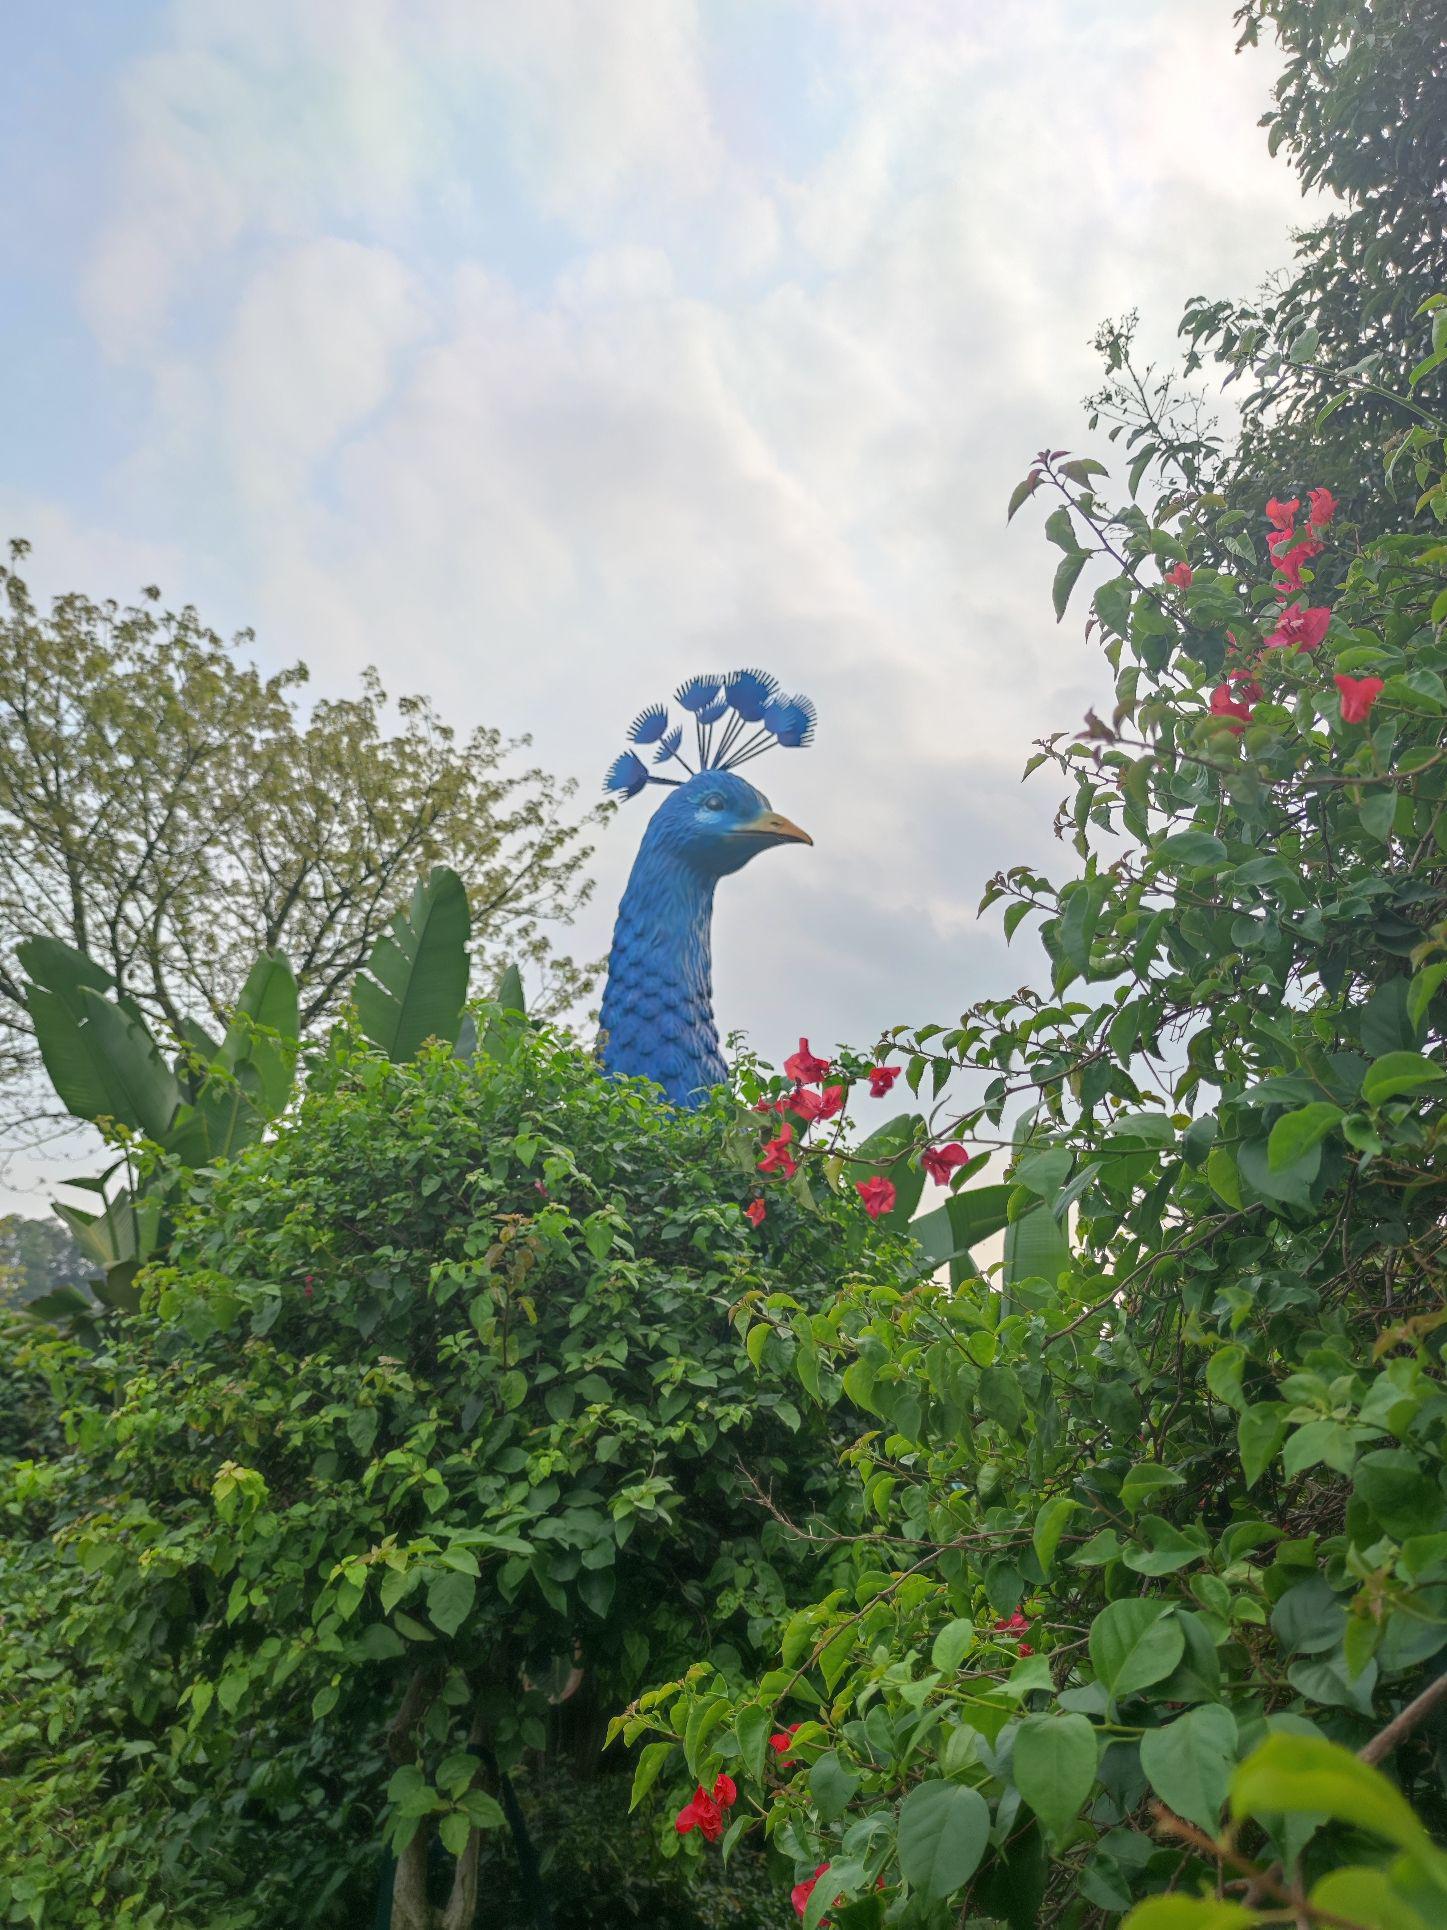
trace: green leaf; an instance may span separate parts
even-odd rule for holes
[[[1178,1471],[1152,1463],[1135,1465],[1129,1470],[1122,1483],[1120,1499],[1127,1510],[1134,1513],[1142,1503],[1160,1491],[1184,1486],[1184,1478]]]
[[[1072,592],[1085,564],[1089,559],[1089,552],[1081,552],[1064,556],[1057,567],[1052,586],[1052,601],[1058,623],[1063,619]]]
[[[740,1758],[748,1772],[756,1779],[762,1779],[768,1752],[768,1739],[774,1728],[773,1713],[768,1707],[751,1705],[740,1712],[735,1724],[735,1732],[739,1747]]]
[[[1108,1604],[1095,1618],[1089,1634],[1089,1653],[1097,1675],[1111,1696],[1117,1699],[1135,1693],[1170,1674],[1184,1651],[1184,1635],[1168,1603],[1131,1596]]]
[[[1229,1343],[1213,1351],[1206,1364],[1206,1380],[1208,1389],[1217,1401],[1242,1412],[1247,1405],[1242,1386],[1242,1379],[1246,1361],[1245,1349],[1236,1343]]]
[[[831,1750],[820,1757],[809,1770],[809,1791],[812,1804],[821,1821],[827,1824],[836,1821],[843,1813],[861,1785],[861,1776],[842,1765],[836,1752]]]
[[[1389,1053],[1371,1064],[1362,1082],[1362,1098],[1367,1105],[1376,1106],[1399,1094],[1418,1090],[1447,1078],[1447,1068],[1419,1053],[1402,1051]]]
[[[300,1025],[298,989],[290,963],[282,953],[265,953],[254,963],[237,1002],[236,1012],[216,1056],[217,1063],[234,1074],[244,1065],[251,1067],[255,1081],[250,1095],[265,1118],[277,1118],[291,1095]]]
[[[1083,1714],[1039,1714],[1026,1717],[1016,1733],[1012,1758],[1014,1779],[1021,1795],[1052,1835],[1059,1837],[1076,1818],[1096,1779],[1099,1752],[1095,1728]]]
[[[672,1741],[655,1741],[645,1745],[640,1752],[635,1768],[628,1811],[635,1810],[656,1781],[665,1763],[673,1753],[676,1746]]]
[[[1006,1227],[1002,1283],[1009,1289],[1031,1278],[1043,1278],[1053,1285],[1070,1263],[1070,1248],[1065,1232],[1047,1207],[1040,1205],[1023,1214]]]
[[[902,1876],[925,1899],[942,1900],[952,1895],[975,1873],[986,1848],[990,1826],[990,1809],[978,1791],[961,1784],[936,1780],[917,1784],[906,1796],[900,1807],[896,1846]]]
[[[1059,1497],[1043,1504],[1038,1512],[1033,1530],[1032,1543],[1043,1574],[1047,1579],[1050,1575],[1057,1547],[1067,1521],[1079,1504],[1067,1497]]]
[[[1229,1786],[1232,1817],[1305,1814],[1321,1815],[1373,1832],[1413,1855],[1431,1849],[1427,1834],[1404,1797],[1385,1776],[1341,1746],[1318,1737],[1275,1732],[1238,1767]]]
[[[447,1635],[454,1635],[472,1610],[478,1585],[472,1576],[449,1569],[435,1575],[429,1585],[427,1595],[427,1612],[435,1627]]]
[[[1379,1868],[1356,1866],[1331,1871],[1314,1885],[1308,1898],[1314,1914],[1319,1912],[1323,1921],[1330,1917],[1360,1926],[1360,1930],[1430,1930],[1426,1919],[1411,1906],[1386,1871]]]
[[[1156,1897],[1136,1906],[1121,1922],[1118,1930],[1248,1930],[1260,1921],[1254,1912],[1234,1902],[1170,1895]]]
[[[389,931],[378,939],[354,993],[361,1031],[395,1063],[412,1060],[429,1037],[451,1046],[457,1041],[467,989],[470,917],[465,890],[455,872],[438,865],[414,891],[409,908],[396,914]]]
[[[932,1666],[946,1675],[955,1673],[964,1657],[973,1646],[975,1637],[973,1622],[968,1618],[958,1618],[945,1625],[934,1638],[931,1651]]]
[[[1211,834],[1197,830],[1187,830],[1169,836],[1153,849],[1152,855],[1164,868],[1172,870],[1223,865],[1228,853],[1223,843]]]
[[[1047,518],[1045,526],[1045,535],[1048,540],[1071,556],[1078,553],[1084,555],[1077,538],[1070,511],[1062,505],[1053,510]]]
[[[1032,471],[1015,486],[1010,498],[1007,511],[1007,524],[1011,521],[1019,509],[1035,492],[1041,481],[1040,471]]]
[[[1342,1107],[1320,1100],[1284,1115],[1272,1126],[1267,1145],[1268,1164],[1272,1171],[1280,1171],[1293,1165],[1321,1142],[1343,1117]]]
[[[438,1835],[445,1849],[455,1857],[461,1856],[471,1836],[472,1825],[468,1817],[459,1810],[454,1810],[443,1816],[438,1825]]]
[[[1252,1488],[1280,1448],[1287,1432],[1289,1410],[1284,1403],[1270,1402],[1252,1405],[1243,1412],[1238,1423],[1238,1446],[1247,1486]]]
[[[1140,1742],[1141,1767],[1159,1797],[1170,1809],[1214,1836],[1218,1830],[1222,1808],[1226,1801],[1237,1748],[1237,1726],[1232,1714],[1219,1704],[1208,1704],[1181,1716],[1162,1728],[1148,1730]]]

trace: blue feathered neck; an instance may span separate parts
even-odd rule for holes
[[[772,741],[803,744],[812,730],[813,714],[805,699],[779,700],[771,682],[750,671],[733,680],[693,679],[677,693],[685,709],[695,709],[701,767],[695,774],[677,754],[682,729],[670,730],[662,705],[642,713],[631,731],[634,743],[659,743],[663,759],[676,759],[689,774],[686,779],[651,780],[670,784],[670,794],[649,823],[619,906],[601,1014],[603,1064],[614,1075],[650,1077],[677,1106],[696,1106],[709,1089],[727,1078],[712,1006],[711,925],[716,882],[774,844],[811,841],[798,827],[771,810],[768,799],[731,767],[757,753],[751,739],[761,733]],[[640,759],[630,751],[610,770],[609,787],[634,796],[650,779]],[[746,714],[773,707],[771,724]],[[738,683],[732,706],[719,694]],[[718,739],[712,732],[731,713]],[[741,729],[758,724],[748,738]]]

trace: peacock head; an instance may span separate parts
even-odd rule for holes
[[[738,870],[761,850],[787,843],[813,844],[811,837],[795,823],[773,810],[767,797],[746,780],[730,771],[704,769],[673,790],[648,826],[647,840],[654,849],[710,877],[722,877]]]
[[[666,706],[654,705],[638,716],[627,734],[635,747],[616,759],[605,780],[605,790],[628,799],[651,784],[668,786],[672,793],[651,821],[643,843],[652,853],[675,860],[710,878],[737,871],[761,850],[784,843],[813,843],[795,823],[773,811],[768,799],[738,773],[738,767],[773,747],[802,748],[812,741],[816,715],[812,703],[802,696],[786,697],[771,676],[747,669],[723,676],[695,676],[679,687],[674,699],[694,725],[695,768],[681,753],[686,723],[672,723]],[[683,777],[650,770],[639,752],[651,750],[653,766],[681,768]]]

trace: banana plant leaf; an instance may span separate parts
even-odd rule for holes
[[[951,1285],[959,1285],[963,1279],[978,1277],[978,1270],[971,1256],[971,1248],[1008,1226],[1008,1203],[1014,1188],[1006,1183],[965,1189],[950,1196],[943,1205],[911,1221],[910,1230],[929,1258],[931,1270],[949,1264]]]
[[[361,1029],[395,1064],[412,1059],[429,1037],[456,1046],[468,987],[470,918],[465,890],[455,872],[439,865],[414,891],[409,908],[396,914],[389,931],[378,939],[354,993]]]
[[[898,1231],[906,1230],[919,1203],[925,1179],[923,1171],[909,1160],[909,1150],[924,1137],[924,1121],[919,1115],[904,1113],[889,1119],[855,1148],[843,1166],[846,1183],[851,1187],[859,1181],[880,1174],[892,1181],[896,1189],[895,1207],[880,1216],[879,1224]]]
[[[299,999],[295,975],[285,954],[267,952],[255,961],[242,990],[227,1035],[215,1057],[218,1066],[237,1075],[245,1064],[254,1070],[254,1090],[248,1080],[248,1097],[263,1117],[271,1120],[280,1114],[291,1096],[300,1030]]]
[[[105,1040],[110,1034],[94,1027],[94,1012],[98,1004],[120,1018],[130,1039],[124,1051],[126,1068],[134,1075],[140,1062],[152,1055],[172,1090],[171,1111],[180,1097],[180,1087],[161,1061],[139,1008],[123,993],[110,1005],[105,995],[116,990],[112,976],[87,955],[53,938],[40,937],[25,940],[16,952],[29,980],[24,992],[45,1067],[60,1100],[74,1116],[92,1121],[110,1117],[129,1127],[148,1130],[128,1089],[125,1072],[111,1064]],[[152,1075],[142,1078],[147,1118],[153,1121],[165,1106],[166,1090]]]

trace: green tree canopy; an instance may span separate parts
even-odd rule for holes
[[[516,761],[521,744],[488,727],[460,737],[424,697],[403,697],[392,710],[373,672],[365,673],[359,695],[298,708],[303,666],[267,678],[202,623],[193,609],[165,610],[153,589],[133,608],[71,594],[40,610],[14,569],[0,571],[0,1082],[8,1124],[46,1109],[15,948],[37,933],[63,940],[94,958],[152,1022],[177,1033],[188,1019],[212,1026],[233,1008],[254,957],[284,950],[297,974],[303,1027],[312,1030],[337,1009],[380,934],[431,864],[445,859],[462,877],[470,899],[480,983],[493,983],[507,959],[531,964],[542,983],[534,1009],[556,1009],[586,987],[589,973],[553,950],[553,935],[587,897],[582,823],[569,807],[573,787]]]

